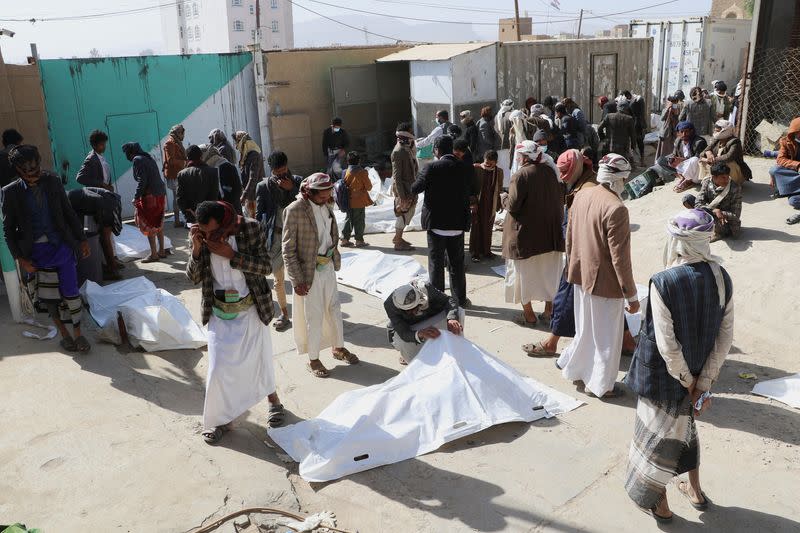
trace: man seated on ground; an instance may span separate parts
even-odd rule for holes
[[[694,202],[694,208],[705,211],[713,216],[715,225],[712,242],[728,237],[736,238],[740,232],[741,226],[742,195],[740,186],[731,179],[729,166],[724,163],[715,163],[711,168],[711,175],[703,180],[700,192]],[[692,195],[685,195],[683,205],[691,204],[693,199]]]
[[[800,209],[800,117],[796,117],[791,122],[786,135],[780,139],[777,164],[770,169],[771,184],[774,190],[774,197],[788,197],[789,204],[796,209]],[[795,224],[800,222],[800,214],[796,214],[786,220],[788,224]]]
[[[677,192],[683,192],[700,182],[700,158],[707,149],[707,141],[701,136],[696,134],[693,122],[683,121],[677,124],[677,137],[672,155],[662,156],[651,169],[657,172],[665,182],[679,177],[680,180],[673,190]]]
[[[401,352],[400,365],[407,365],[419,352],[426,340],[438,338],[441,329],[445,329],[457,335],[461,335],[463,331],[464,312],[458,306],[455,298],[449,297],[429,283],[419,280],[414,280],[409,284],[403,285],[395,290],[383,303],[390,321],[388,325],[389,340],[396,349]]]

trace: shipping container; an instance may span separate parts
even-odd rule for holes
[[[743,76],[752,21],[739,19],[722,19],[701,17],[678,20],[663,20],[655,21],[633,20],[630,25],[630,37],[653,38],[652,61],[652,97],[651,104],[654,110],[659,110],[667,97],[680,88],[688,98],[691,89],[696,85],[713,91],[711,84],[715,80],[725,81],[728,87],[729,94],[733,94],[737,83]]]
[[[517,107],[521,107],[527,97],[532,96],[541,102],[546,96],[564,97],[569,96],[582,108],[587,118],[594,123],[600,123],[602,111],[596,103],[600,96],[615,97],[621,90],[629,90],[633,93],[645,95],[650,91],[652,46],[652,40],[648,38],[614,38],[610,39],[550,40],[499,43],[497,57],[498,100],[512,99]]]

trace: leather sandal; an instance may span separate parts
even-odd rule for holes
[[[346,348],[338,348],[333,350],[333,358],[340,361],[343,361],[350,365],[357,364],[359,361],[358,357]]]

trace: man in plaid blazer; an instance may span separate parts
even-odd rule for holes
[[[190,231],[192,250],[187,266],[187,275],[193,283],[202,285],[202,322],[208,326],[209,367],[203,416],[204,426],[203,436],[207,443],[216,444],[235,419],[267,396],[270,403],[268,422],[272,428],[283,424],[284,411],[276,392],[269,324],[273,316],[271,292],[266,277],[272,271],[266,245],[266,236],[260,224],[255,220],[244,218],[228,202],[205,201],[198,205],[196,212],[197,223]]]
[[[300,187],[300,196],[285,209],[282,239],[282,250],[287,276],[294,287],[293,310],[295,317],[294,335],[298,354],[308,353],[310,359],[309,370],[314,376],[322,378],[329,376],[329,372],[319,360],[319,351],[331,346],[334,358],[350,364],[358,363],[358,358],[344,347],[342,318],[335,273],[340,267],[341,260],[338,248],[338,229],[331,205],[333,182],[327,174],[317,173],[305,179]]]

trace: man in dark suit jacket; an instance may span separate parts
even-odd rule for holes
[[[614,102],[608,102],[604,108],[605,115],[598,127],[598,134],[601,140],[600,158],[609,153],[614,153],[619,154],[626,158],[630,157],[631,148],[636,146],[636,141],[635,120],[629,113],[618,112],[618,105]]]
[[[105,133],[99,130],[95,130],[90,134],[89,141],[92,149],[85,159],[76,177],[77,182],[87,187],[96,187],[108,190],[113,191],[112,179],[110,166],[103,155],[106,149],[108,137]]]
[[[196,145],[190,145],[186,152],[188,161],[187,167],[179,172],[177,177],[178,183],[176,194],[178,206],[186,218],[187,222],[192,223],[196,222],[195,211],[198,205],[204,201],[216,201],[220,199],[219,173],[216,168],[210,166],[203,162],[203,154],[201,148]]]
[[[81,334],[80,322],[82,305],[77,283],[76,253],[84,258],[89,256],[89,245],[84,233],[83,225],[72,208],[58,176],[41,170],[41,158],[36,147],[29,145],[20,145],[11,150],[9,157],[20,177],[2,189],[2,210],[4,222],[4,236],[10,251],[26,276],[36,278],[37,301],[46,306],[62,337],[61,346],[68,351],[86,352],[91,348],[88,342]],[[65,326],[65,321],[73,324],[74,340]]]
[[[448,136],[442,136],[436,139],[434,146],[434,154],[438,159],[428,164],[420,173],[411,190],[412,194],[425,193],[421,218],[423,228],[427,230],[428,250],[428,269],[432,284],[440,291],[444,290],[445,253],[447,254],[451,291],[460,306],[466,308],[471,304],[466,296],[466,283],[464,263],[464,232],[470,225],[469,201],[472,184],[465,176],[464,166],[453,154],[453,139]]]

